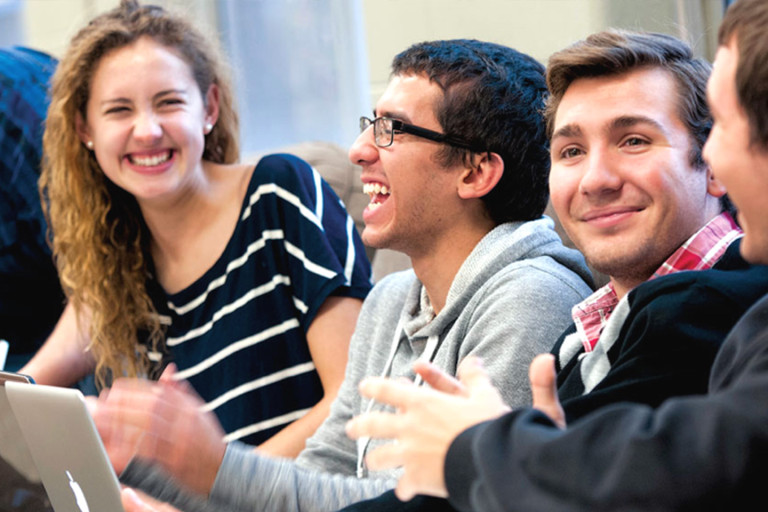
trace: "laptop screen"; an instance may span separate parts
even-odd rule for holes
[[[14,512],[18,511],[41,512],[53,512],[52,506],[43,486],[37,469],[29,452],[21,430],[12,412],[11,407],[6,395],[4,380],[0,377],[0,512]]]

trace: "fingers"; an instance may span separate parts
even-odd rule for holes
[[[454,395],[466,395],[466,389],[462,383],[453,377],[444,372],[434,364],[424,361],[417,361],[414,365],[415,372],[421,376],[424,382],[434,389],[446,393]]]
[[[107,407],[100,406],[94,417],[94,421],[107,453],[115,471],[119,475],[138,452],[142,445],[146,443],[146,429],[133,423],[123,420],[125,416],[113,414]]]
[[[177,366],[173,363],[169,363],[164,370],[159,379],[158,382],[167,388],[175,389],[189,395],[199,398],[198,394],[187,380],[180,378],[177,372]]]
[[[97,397],[90,395],[85,395],[84,399],[87,409],[92,416],[95,414],[99,404],[99,401]]]
[[[89,404],[93,419],[115,471],[120,474],[141,448],[149,442],[147,437],[148,433],[166,431],[170,425],[168,418],[172,404],[166,401],[166,397],[155,390],[159,386],[137,379],[118,379],[109,393],[102,393],[98,400]],[[145,452],[154,453],[149,448]]]
[[[460,363],[457,369],[457,374],[460,382],[467,388],[493,387],[487,372],[484,367],[480,358],[473,356],[468,356]]]
[[[175,363],[169,363],[163,371],[161,375],[158,380],[158,382],[163,383],[171,383],[175,381],[175,375],[177,371],[177,367],[176,367]]]
[[[365,458],[366,465],[370,470],[377,471],[400,467],[404,464],[404,454],[399,444],[395,442],[380,446],[368,453]]]
[[[547,414],[559,428],[566,428],[565,416],[557,395],[556,378],[556,374],[554,362],[554,356],[550,354],[542,354],[533,359],[529,369],[529,376],[533,401],[533,407]]]
[[[391,439],[396,437],[400,430],[398,418],[395,414],[378,411],[364,414],[351,419],[346,425],[346,431],[348,436],[352,439],[358,439],[363,437],[367,437],[383,439]]]
[[[538,354],[533,360],[529,368],[529,378],[532,387],[549,390],[555,387],[556,376],[554,355],[550,354]]]
[[[379,377],[370,377],[362,380],[359,387],[360,392],[362,396],[372,399],[380,403],[389,405],[398,408],[406,407],[408,399],[417,389],[412,382],[396,379],[396,380]]]
[[[143,494],[140,496],[138,492],[130,488],[124,488],[121,492],[121,500],[125,512],[182,512],[168,504],[159,502]]]
[[[409,501],[415,497],[417,493],[413,487],[410,483],[407,478],[401,477],[399,480],[394,492],[397,498],[401,501],[405,502]]]
[[[121,492],[121,499],[123,507],[126,512],[154,512],[154,509],[140,499],[136,492],[130,488],[124,488]]]

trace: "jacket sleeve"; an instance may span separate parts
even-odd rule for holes
[[[299,467],[293,460],[260,456],[247,445],[229,445],[209,499],[225,510],[273,511],[278,512],[319,512],[339,509],[352,503],[378,495],[391,488],[395,483],[386,479],[359,479],[352,476],[309,470]]]
[[[768,323],[768,307],[764,307],[756,328],[736,328],[723,347],[730,360],[721,351],[713,371],[713,391],[707,396],[670,399],[656,409],[637,404],[618,404],[604,408],[573,423],[564,431],[557,430],[543,414],[529,409],[514,412],[496,420],[478,425],[462,433],[450,447],[445,464],[446,482],[452,504],[461,510],[516,511],[607,511],[736,510],[753,508],[750,503],[764,501],[764,476],[768,468]]]
[[[120,476],[121,483],[138,489],[185,512],[233,512],[258,511],[291,512],[318,512],[339,509],[350,504],[376,496],[393,487],[394,482],[383,479],[359,479],[355,477],[308,470],[299,467],[290,459],[261,456],[250,446],[237,442],[229,444],[210,495],[206,498],[188,491],[178,485],[169,475],[156,465],[133,461]]]

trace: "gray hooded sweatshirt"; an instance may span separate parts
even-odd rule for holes
[[[365,300],[351,342],[344,382],[327,418],[295,461],[258,455],[248,445],[230,443],[207,502],[182,492],[171,485],[158,468],[132,463],[121,476],[122,481],[172,503],[186,512],[197,510],[300,511],[305,512],[332,511],[379,494],[394,487],[400,470],[367,473],[362,457],[384,441],[352,440],[345,435],[345,423],[357,414],[384,407],[361,397],[356,388],[365,376],[413,377],[412,364],[420,358],[429,360],[448,373],[455,376],[458,365],[467,355],[480,356],[491,378],[509,406],[519,407],[531,404],[527,367],[536,354],[549,351],[563,330],[571,323],[571,307],[591,294],[591,277],[581,254],[563,246],[548,217],[534,221],[506,223],[495,228],[482,239],[461,266],[449,290],[444,308],[435,316],[423,286],[411,270],[389,275],[376,285]]]

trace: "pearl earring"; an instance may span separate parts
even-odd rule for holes
[[[209,122],[210,123],[206,123],[204,128],[205,132],[205,134],[207,134],[211,132],[213,128],[213,124]]]
[[[90,140],[86,142],[86,145],[89,150],[93,150],[94,144],[92,140]]]

